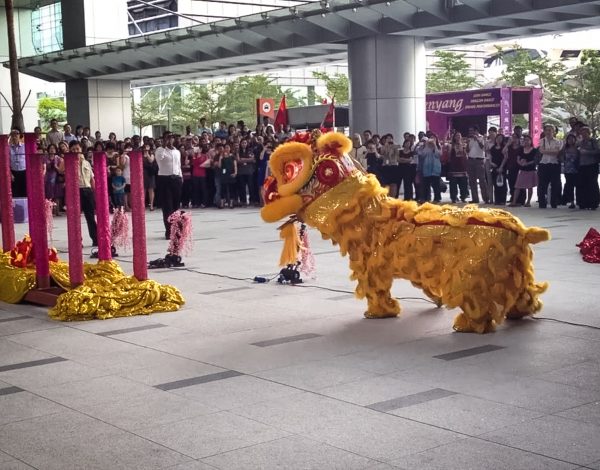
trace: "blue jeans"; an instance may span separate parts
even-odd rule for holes
[[[215,185],[215,193],[213,202],[215,206],[219,207],[221,204],[221,198],[222,200],[221,193],[221,179],[219,174],[219,177],[215,177],[214,181]]]

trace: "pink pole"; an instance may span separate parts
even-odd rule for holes
[[[65,194],[67,209],[68,242],[69,264],[69,273],[70,283],[73,288],[82,284],[84,280],[81,227],[81,213],[79,187],[79,154],[75,153],[66,153],[64,158],[65,162]]]
[[[4,251],[10,251],[15,245],[14,219],[12,193],[12,177],[10,167],[10,163],[8,145],[8,136],[0,134],[0,212],[2,227],[2,245]]]
[[[36,135],[32,133],[25,133],[26,178],[28,195],[29,227],[35,255],[36,278],[37,288],[41,289],[50,287],[50,276],[48,254],[48,246],[44,190],[43,155],[37,153],[37,142]]]
[[[132,212],[132,227],[134,275],[139,281],[148,280],[147,263],[146,236],[145,209],[145,194],[143,182],[143,156],[141,151],[133,151],[129,153],[130,161],[131,188],[130,197],[130,201]]]
[[[30,197],[34,191],[35,186],[31,186],[32,182],[28,172],[27,167],[30,162],[31,155],[34,155],[37,151],[37,144],[34,136],[32,140],[32,134],[25,134],[25,147],[26,169],[26,193],[28,201],[28,216],[29,234],[33,239],[35,230],[37,227],[33,220],[33,209]]]
[[[107,175],[106,154],[103,152],[94,152],[93,161],[95,180],[95,197],[97,221],[98,251],[98,259],[101,261],[108,261],[112,259],[111,248],[111,239],[109,215]]]

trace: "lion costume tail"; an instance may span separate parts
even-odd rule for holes
[[[544,229],[535,227],[527,228],[525,235],[525,239],[528,243],[532,244],[536,244],[544,241],[548,241],[550,239],[550,235],[548,231]]]

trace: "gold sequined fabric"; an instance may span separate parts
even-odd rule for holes
[[[67,291],[59,296],[55,307],[50,310],[49,315],[54,319],[64,321],[99,319],[137,315],[145,315],[157,312],[177,311],[184,302],[181,292],[173,286],[161,284],[153,280],[139,281],[134,277],[126,275],[116,262],[110,261],[101,261],[96,264],[84,263],[85,283],[73,290],[69,284],[68,263],[60,262],[50,262],[50,271],[52,279]],[[35,269],[11,267],[9,253],[2,253],[0,257],[0,301],[15,303],[22,301],[26,294],[35,287]]]
[[[127,276],[121,269],[118,264],[112,261],[101,261],[96,264],[85,264],[84,269],[86,279],[82,285],[59,296],[56,306],[50,310],[49,315],[55,319],[65,321],[96,319],[103,319],[178,310],[180,306],[184,304],[184,300],[179,290],[173,286],[163,285],[153,280],[139,281],[134,276]],[[68,286],[68,275],[65,279],[64,266],[57,270],[58,277],[57,282],[66,287]]]

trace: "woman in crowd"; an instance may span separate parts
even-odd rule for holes
[[[372,174],[376,176],[381,184],[381,168],[383,163],[383,159],[377,151],[376,144],[372,141],[367,142],[367,152],[365,156],[367,164],[367,172]]]
[[[579,150],[577,144],[577,139],[576,135],[571,133],[567,135],[566,141],[559,157],[563,164],[565,180],[565,185],[563,186],[562,201],[563,205],[568,205],[571,209],[575,208],[576,195],[575,191],[577,184],[579,161]]]
[[[525,201],[525,192],[520,192],[520,200],[516,200],[514,197],[515,191],[515,186],[520,168],[518,161],[520,152],[522,147],[521,142],[521,137],[517,134],[513,133],[505,146],[504,151],[506,157],[506,161],[504,167],[506,169],[507,175],[508,186],[510,194],[510,198],[509,203],[523,204]]]
[[[208,204],[207,168],[210,164],[210,158],[208,145],[204,142],[194,153],[192,159],[192,206],[195,208],[205,208]]]
[[[47,148],[47,151],[45,165],[45,197],[55,203],[53,210],[53,215],[59,215],[63,206],[64,190],[64,175],[58,172],[61,167],[61,157],[57,154],[58,149],[54,144],[50,144]]]
[[[450,149],[448,165],[448,174],[450,190],[450,197],[452,202],[456,203],[458,199],[458,194],[460,190],[460,199],[464,204],[469,196],[467,166],[467,161],[466,144],[463,140],[460,132],[455,132],[452,137],[450,145]]]
[[[181,195],[181,208],[188,208],[191,206],[192,198],[192,171],[189,147],[181,143],[178,147],[181,157],[182,186]]]
[[[226,144],[224,147],[224,152],[221,161],[221,182],[224,199],[227,206],[232,209],[234,208],[236,193],[237,162],[232,152],[230,145]],[[223,206],[223,202],[221,202],[221,206]]]
[[[245,206],[253,202],[253,194],[254,190],[253,186],[255,178],[255,159],[252,150],[249,146],[248,140],[244,138],[240,142],[239,146],[235,155],[237,163],[238,184],[238,188],[237,192],[239,197],[239,201],[242,206]]]
[[[130,158],[129,154],[132,150],[132,146],[130,142],[124,145],[124,150],[122,154],[119,159],[119,167],[122,171],[122,175],[125,180],[124,196],[123,200],[124,204],[124,211],[130,211],[130,196],[129,198],[131,187],[131,173]]]
[[[596,210],[600,203],[600,191],[598,182],[600,155],[600,146],[597,140],[591,136],[591,128],[584,126],[580,128],[581,140],[579,144],[580,157],[578,177],[579,184],[578,191],[578,206],[582,209]]]
[[[411,149],[411,140],[405,140],[401,148],[398,153],[398,166],[399,170],[398,189],[398,194],[400,190],[401,185],[403,189],[403,200],[408,201],[413,200],[413,187],[416,173],[417,161],[415,152]]]
[[[536,160],[538,157],[538,151],[533,146],[532,138],[528,135],[522,136],[523,146],[519,149],[518,160],[518,164],[520,168],[515,185],[515,193],[513,197],[513,201],[509,206],[514,207],[518,205],[519,197],[521,192],[527,192],[527,198],[525,203],[525,207],[530,207],[534,188],[538,185],[538,178],[536,170]]]
[[[431,189],[433,190],[434,196],[433,202],[438,204],[441,200],[440,182],[441,170],[440,152],[437,147],[437,143],[435,139],[431,138],[426,141],[424,147],[420,148],[418,152],[418,173],[421,177],[422,185],[421,201],[429,201],[431,197]]]
[[[507,177],[506,166],[507,156],[504,151],[505,143],[503,134],[496,134],[493,144],[489,149],[490,157],[491,175],[494,192],[493,200],[495,205],[499,205],[503,206],[506,204],[507,190]]]
[[[367,165],[366,160],[366,155],[367,151],[366,146],[363,145],[361,135],[357,133],[352,136],[353,147],[350,152],[350,157],[354,159],[355,161],[359,162],[362,167],[366,169]]]
[[[143,145],[143,175],[144,189],[147,196],[147,201],[151,212],[155,210],[154,206],[156,182],[156,176],[158,172],[158,165],[156,162],[154,154],[150,149],[150,145]]]
[[[263,186],[266,178],[268,175],[268,164],[273,148],[272,144],[270,142],[265,144],[259,154],[257,165],[257,187],[259,188],[261,203],[261,205],[264,205],[264,190]]]

